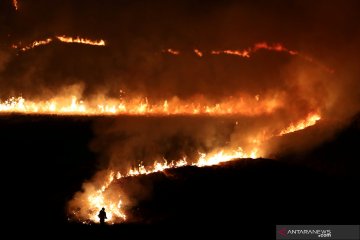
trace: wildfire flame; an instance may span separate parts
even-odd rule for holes
[[[29,45],[24,47],[20,47],[17,45],[12,45],[13,48],[18,49],[21,51],[26,51],[42,45],[46,45],[50,43],[51,41],[52,43],[52,38],[46,38],[48,39],[35,41],[33,43]]]
[[[202,114],[213,115],[227,115],[235,114],[239,115],[252,116],[271,113],[283,106],[283,100],[281,96],[275,97],[271,96],[267,97],[265,96],[260,100],[255,96],[244,96],[236,98],[228,98],[215,103],[208,100],[201,100],[197,101],[189,100],[181,100],[177,98],[173,98],[168,100],[164,100],[151,103],[145,97],[137,97],[126,100],[124,99],[107,99],[101,96],[85,101],[74,95],[68,96],[60,96],[47,100],[28,100],[22,97],[12,97],[3,101],[0,100],[0,112],[7,113],[42,114],[71,115],[114,115],[118,114],[131,115],[198,115]]]
[[[213,51],[210,53],[214,55],[225,54],[230,55],[234,55],[247,58],[250,58],[250,52],[247,50],[224,50],[222,51]]]
[[[233,49],[221,50],[212,50],[206,54],[217,55],[232,55],[245,58],[250,58],[252,54],[260,50],[264,50],[280,52],[284,52],[290,55],[298,56],[311,63],[315,63],[325,70],[330,73],[334,73],[334,70],[316,61],[310,57],[295,50],[291,50],[287,48],[283,45],[279,43],[269,44],[265,42],[259,42],[248,48],[240,50]],[[69,37],[64,35],[62,36],[55,36],[55,38],[62,42],[67,43],[75,43],[96,46],[105,46],[106,44],[104,40],[93,40],[79,37]],[[38,46],[48,44],[53,41],[53,38],[48,38],[44,40],[35,41],[31,44],[27,46],[23,47],[13,44],[11,48],[19,49],[22,51],[26,51],[34,48]],[[161,51],[164,53],[175,55],[180,55],[181,51],[170,48]],[[193,52],[199,57],[204,57],[205,52],[198,49],[193,49]]]
[[[281,136],[293,132],[302,130],[310,126],[317,124],[315,123],[321,119],[321,117],[319,114],[315,113],[316,114],[309,114],[306,119],[300,121],[294,124],[292,124],[288,127],[282,130],[279,135]]]
[[[267,135],[252,139],[253,146],[250,151],[245,151],[241,148],[233,150],[227,150],[223,149],[214,151],[208,154],[199,152],[199,158],[194,162],[188,162],[185,157],[177,161],[168,161],[164,159],[163,162],[155,161],[151,166],[145,166],[141,163],[136,167],[130,169],[124,173],[118,171],[110,170],[102,186],[97,190],[87,195],[87,202],[83,205],[90,210],[85,212],[85,215],[80,215],[76,212],[74,212],[75,218],[84,222],[90,221],[95,222],[99,222],[97,215],[101,208],[104,206],[108,214],[107,223],[115,223],[123,221],[127,219],[122,207],[122,196],[118,196],[116,200],[106,199],[104,195],[107,193],[111,184],[115,181],[120,181],[124,178],[150,174],[152,173],[165,171],[166,169],[177,168],[185,166],[189,166],[202,167],[216,165],[236,159],[252,158],[253,159],[261,156],[260,148],[262,143],[277,135]],[[311,113],[304,119],[281,130],[279,136],[304,129],[307,127],[317,124],[315,123],[321,119],[320,113]]]
[[[76,38],[64,36],[56,36],[56,38],[62,42],[69,43],[78,43],[90,45],[97,46],[105,46],[105,41],[101,39],[102,40],[92,40],[84,38],[76,37]]]
[[[288,49],[283,44],[279,43],[270,44],[265,42],[258,42],[260,43],[256,43],[251,47],[247,47],[249,48],[239,50],[239,49],[216,50],[212,50],[207,54],[216,55],[224,54],[227,55],[233,55],[246,58],[250,58],[252,54],[260,50],[266,50],[270,51],[283,52],[287,53],[291,55],[299,55],[301,54],[297,51]],[[175,55],[178,55],[182,53],[179,50],[167,49],[163,51],[163,52]],[[204,52],[198,49],[194,49],[193,52],[200,57],[202,57],[204,53]],[[308,57],[301,55],[309,61],[312,61],[312,59]]]
[[[223,150],[209,154],[203,153],[199,153],[200,156],[196,162],[192,163],[187,162],[186,158],[181,159],[178,161],[167,162],[165,159],[163,163],[156,162],[151,166],[145,166],[141,164],[138,167],[129,169],[125,174],[118,172],[115,175],[115,171],[110,171],[103,184],[99,189],[88,195],[87,200],[87,208],[88,206],[87,216],[83,219],[84,216],[77,216],[76,212],[72,213],[80,220],[81,219],[84,223],[88,223],[89,221],[97,223],[99,222],[98,213],[104,207],[107,213],[107,223],[114,223],[126,220],[126,215],[123,213],[121,196],[119,196],[119,200],[113,201],[105,198],[105,194],[109,187],[115,180],[119,180],[123,178],[149,174],[157,172],[162,172],[167,169],[188,166],[192,166],[201,167],[214,165],[229,161],[238,158],[257,158],[257,151],[253,151],[249,154],[246,153],[240,148],[234,151],[225,151]]]
[[[76,43],[88,45],[97,46],[105,46],[105,41],[101,39],[102,40],[92,40],[84,38],[76,37],[76,38],[64,36],[56,36],[55,38],[62,42],[67,43]],[[37,47],[42,45],[46,45],[50,43],[55,39],[53,38],[48,38],[44,40],[39,40],[35,41],[27,46],[21,47],[21,43],[20,45],[13,44],[11,48],[18,49],[21,51],[26,51]]]
[[[297,56],[303,59],[308,62],[315,63],[326,71],[330,73],[334,73],[334,70],[316,61],[310,57],[305,54],[298,52],[299,51],[289,49],[280,43],[276,43],[270,44],[266,42],[260,42],[254,44],[254,45],[245,49],[236,49],[216,50],[212,50],[206,53],[208,54],[213,55],[232,55],[244,58],[250,58],[252,54],[256,53],[260,50],[263,50],[279,52],[283,52],[293,56]],[[181,53],[180,51],[176,51],[171,49],[167,49],[162,52],[168,53],[174,55],[180,55]],[[202,57],[205,53],[205,52],[198,49],[194,49],[193,51],[197,56]]]

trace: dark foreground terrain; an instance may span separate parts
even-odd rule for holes
[[[136,207],[127,210],[141,223],[130,223],[104,227],[69,223],[66,214],[66,204],[76,191],[80,191],[82,182],[86,179],[90,179],[97,170],[103,167],[97,160],[97,156],[89,150],[89,144],[93,136],[91,118],[80,118],[3,115],[0,119],[1,183],[1,213],[6,225],[1,228],[15,235],[20,234],[52,238],[59,235],[70,238],[77,234],[83,237],[108,236],[104,239],[126,239],[153,234],[161,238],[185,237],[191,238],[193,230],[197,236],[214,236],[218,234],[227,240],[234,234],[238,240],[243,236],[249,239],[275,239],[275,224],[359,224],[359,204],[360,200],[358,192],[359,168],[358,150],[360,133],[359,118],[355,118],[353,123],[329,141],[302,156],[294,161],[284,158],[280,160],[258,159],[239,160],[216,166],[203,168],[187,167],[169,170],[165,174],[159,173],[126,180],[130,184],[139,184],[151,187],[150,196],[140,200]],[[324,165],[325,170],[328,160],[334,166],[338,161],[341,171],[323,171],[318,166]],[[317,159],[316,169],[308,166],[306,159]],[[9,230],[14,226],[18,231]],[[294,157],[288,154],[287,158]]]

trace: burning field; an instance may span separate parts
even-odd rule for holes
[[[5,168],[18,169],[21,181],[28,181],[35,189],[30,203],[40,208],[47,207],[55,225],[79,228],[97,228],[99,211],[104,207],[107,213],[106,224],[118,227],[137,225],[176,224],[187,222],[188,226],[204,223],[221,224],[257,222],[251,211],[257,215],[267,214],[262,224],[275,224],[290,219],[294,222],[306,219],[304,212],[293,216],[274,212],[273,208],[287,208],[291,205],[281,197],[288,196],[295,205],[304,204],[301,209],[313,212],[328,199],[324,195],[310,202],[305,196],[318,195],[314,188],[300,197],[289,189],[293,186],[297,189],[313,185],[335,194],[349,194],[343,189],[351,189],[353,178],[357,177],[358,165],[353,155],[359,132],[360,93],[359,50],[359,3],[355,1],[265,1],[171,1],[167,2],[157,1],[52,1],[10,0],[1,2],[0,61],[0,119],[4,160],[12,163]],[[19,201],[19,188],[11,184],[9,193],[17,189],[9,204],[16,207],[16,219],[30,214],[41,220],[38,210],[23,210]],[[334,197],[327,206],[346,204],[345,200]],[[317,221],[336,218],[322,212],[323,219],[310,214]],[[231,213],[244,217],[230,222]],[[274,192],[284,186],[279,194],[281,199],[274,199]],[[347,198],[349,211],[355,204]],[[49,191],[49,197],[37,198],[44,195],[43,191]],[[350,186],[341,189],[339,183]],[[51,184],[45,188],[44,181]],[[342,215],[337,208],[334,213]]]

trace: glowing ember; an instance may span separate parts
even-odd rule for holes
[[[165,49],[167,50],[163,50],[163,52],[173,55],[179,55],[180,53],[181,52],[176,50],[170,49]]]
[[[203,54],[200,50],[196,49],[194,49],[194,52],[197,56],[202,57],[203,55]]]
[[[133,115],[197,115],[201,114],[212,115],[225,115],[234,114],[252,116],[271,113],[283,106],[283,101],[281,97],[265,96],[259,100],[253,96],[244,96],[237,98],[230,98],[214,103],[211,101],[202,99],[197,101],[191,100],[184,101],[177,98],[149,103],[148,98],[141,97],[133,98],[128,100],[120,99],[107,99],[101,96],[96,97],[88,100],[80,100],[78,96],[73,95],[71,96],[61,96],[46,100],[28,100],[21,97],[13,97],[3,101],[0,100],[0,112],[11,112],[31,114],[47,114],[70,115],[112,115],[116,114]]]
[[[84,38],[76,37],[76,38],[64,36],[56,36],[56,38],[62,42],[69,43],[77,43],[90,45],[97,46],[105,46],[105,42],[104,40],[100,40],[96,41],[97,40],[92,40]]]

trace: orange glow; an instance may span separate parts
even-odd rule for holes
[[[270,95],[261,98],[249,95],[244,95],[240,97],[227,98],[217,102],[201,99],[181,100],[175,97],[168,100],[163,100],[150,103],[147,98],[139,97],[128,99],[108,99],[102,96],[99,96],[92,99],[83,100],[77,95],[64,96],[60,96],[45,100],[29,100],[22,97],[13,97],[3,101],[0,100],[0,112],[7,113],[42,114],[69,115],[114,115],[118,114],[129,115],[198,115],[202,114],[209,115],[229,115],[233,114],[238,115],[253,116],[272,113],[284,105],[284,99],[280,96],[275,97]]]
[[[84,38],[76,37],[76,38],[64,36],[56,36],[56,38],[62,42],[69,43],[77,43],[90,45],[97,46],[105,46],[105,41],[103,40],[92,40]]]
[[[15,10],[17,11],[19,8],[18,1],[16,0],[12,0],[13,5]]]

